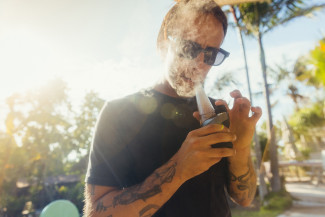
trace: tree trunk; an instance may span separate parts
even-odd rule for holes
[[[300,159],[301,159],[302,155],[298,148],[297,148],[294,137],[292,128],[288,123],[285,117],[283,115],[283,123],[285,127],[282,130],[283,137],[284,136],[288,137],[283,139],[285,145],[290,145],[291,150],[293,151],[295,156],[295,160]]]
[[[260,61],[263,75],[264,85],[264,95],[266,102],[266,108],[268,117],[267,120],[267,134],[269,143],[270,155],[271,171],[272,175],[271,182],[271,187],[273,192],[277,192],[281,190],[281,183],[279,173],[279,169],[277,151],[277,147],[275,141],[275,132],[273,128],[273,124],[272,117],[270,100],[267,80],[266,67],[265,55],[263,46],[262,41],[262,35],[259,31],[258,34],[258,38],[257,36],[260,52]]]

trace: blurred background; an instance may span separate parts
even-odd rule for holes
[[[156,49],[156,39],[163,17],[174,4],[172,0],[157,1],[143,0],[124,1],[112,0],[46,0],[0,0],[0,216],[36,216],[50,202],[59,199],[71,200],[82,213],[84,179],[93,131],[97,116],[105,101],[121,97],[152,85],[162,74],[163,66]],[[263,115],[257,126],[256,137],[252,143],[253,155],[259,177],[259,185],[254,206],[256,214],[269,204],[268,199],[275,192],[282,192],[279,197],[284,198],[288,191],[285,187],[287,183],[307,183],[312,186],[322,186],[324,182],[325,146],[325,91],[325,17],[325,0],[293,1],[278,0],[265,3],[250,3],[232,6],[226,5],[222,8],[227,12],[230,26],[222,48],[230,52],[230,56],[222,65],[211,69],[204,87],[211,97],[226,99],[231,105],[229,92],[237,88],[247,97],[251,96],[253,105],[262,107]],[[276,216],[292,205],[292,196],[285,200],[272,215]],[[246,68],[243,52],[243,46],[246,56]],[[248,86],[247,76],[251,82]]]

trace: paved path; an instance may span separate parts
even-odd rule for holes
[[[325,217],[325,186],[324,184],[316,186],[309,183],[289,183],[285,185],[287,190],[295,199],[292,207],[284,213],[277,217]]]

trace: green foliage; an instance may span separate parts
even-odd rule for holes
[[[84,188],[84,183],[85,182],[81,181],[72,186],[64,186],[64,185],[57,188],[57,190],[59,194],[58,198],[65,199],[70,201],[75,205],[76,205],[79,211],[80,211],[83,209],[84,203],[84,194],[83,196]]]
[[[91,142],[93,132],[95,124],[97,119],[97,115],[99,114],[100,110],[104,104],[104,100],[99,98],[97,94],[93,92],[87,93],[81,106],[81,110],[75,114],[74,124],[75,126],[71,134],[70,140],[74,146],[74,150],[77,150],[77,153],[82,155],[83,151],[89,150]]]
[[[269,159],[269,149],[267,148],[268,140],[267,136],[265,132],[266,131],[261,131],[258,133],[258,137],[261,148],[262,158],[263,162],[270,160]]]
[[[310,63],[314,66],[311,73],[314,77],[315,75],[316,80],[318,80],[320,84],[324,86],[325,84],[325,38],[319,41],[319,45],[315,47],[315,49],[311,51],[310,56]]]
[[[306,5],[307,1],[299,0],[270,0],[270,1],[254,3],[246,3],[238,5],[235,10],[240,28],[248,35],[253,35],[257,37],[258,34],[264,34],[269,31],[273,30],[276,27],[287,23],[295,18],[309,15],[316,11],[325,7],[325,4]]]
[[[274,12],[275,12],[272,6],[269,2],[263,2],[261,3],[250,3],[240,4],[238,7],[239,11],[241,12],[241,16],[239,20],[246,24],[247,24],[246,28],[243,28],[244,32],[248,35],[255,34],[261,31],[263,32],[263,28],[270,26],[273,22],[275,14]]]
[[[23,209],[25,204],[28,200],[29,199],[25,196],[22,197],[18,197],[10,195],[4,195],[6,198],[5,203],[0,205],[2,205],[2,207],[7,207],[7,214],[9,217],[14,216],[22,216],[21,213]]]
[[[283,213],[283,211],[291,207],[292,205],[292,198],[289,193],[288,193],[284,190],[283,190],[279,192],[273,192],[266,195],[264,202],[264,206],[261,207],[260,210],[232,210],[232,216],[235,217],[275,217],[282,213]]]
[[[301,57],[298,60],[295,67],[297,70],[295,71],[296,79],[300,81],[305,81],[307,85],[309,85],[314,86],[318,88],[323,87],[325,86],[325,38],[324,38],[320,40],[318,44],[314,49],[310,51],[309,55]]]
[[[315,127],[322,126],[325,124],[324,105],[323,101],[319,102],[315,102],[312,106],[305,108],[301,109],[293,114],[289,120],[289,124],[293,127],[294,131],[299,134],[302,133],[306,132],[311,128]]]
[[[301,149],[300,151],[302,155],[303,159],[304,160],[309,159],[310,153],[311,153],[311,149],[309,148],[304,148],[306,149]]]
[[[72,110],[72,106],[68,97],[68,89],[65,83],[61,79],[56,79],[41,87],[23,94],[14,94],[7,99],[7,103],[9,110],[6,119],[6,132],[0,132],[0,209],[7,208],[9,216],[19,216],[24,206],[25,202],[32,201],[36,209],[44,207],[49,202],[55,199],[68,199],[74,203],[81,211],[83,204],[83,175],[86,169],[86,165],[88,157],[87,152],[90,147],[93,130],[97,116],[104,102],[96,93],[91,92],[85,95],[83,104],[77,112]],[[64,187],[60,185],[46,185],[45,182],[49,177],[60,175],[68,175],[75,174],[80,175],[81,180],[72,186],[68,185]],[[25,188],[17,188],[16,183],[18,182],[27,184]]]
[[[67,97],[65,84],[60,80],[54,80],[47,85],[23,95],[9,97],[8,102],[10,109],[7,120],[7,126],[13,122],[13,126],[11,130],[17,144],[22,144],[17,147],[23,147],[25,165],[32,169],[22,174],[25,177],[37,177],[39,181],[46,176],[51,175],[56,175],[61,173],[62,161],[62,156],[65,156],[70,150],[69,144],[66,138],[65,133],[71,125],[68,121],[70,106]],[[19,114],[18,116],[14,114]]]
[[[255,211],[237,210],[233,210],[232,212],[232,216],[235,217],[277,217],[280,213],[281,215],[281,211],[277,210],[270,210],[260,209],[262,210]]]
[[[290,194],[284,190],[282,190],[278,192],[272,192],[267,195],[266,195],[264,203],[263,202],[264,206],[263,205],[262,209],[269,210],[278,210],[282,212],[283,211],[291,207],[293,199],[292,198]]]
[[[278,26],[287,23],[295,18],[307,15],[316,10],[325,7],[325,4],[308,6],[305,5],[303,0],[271,0],[267,2],[257,3],[250,3],[242,4],[236,7],[232,7],[237,26],[248,35],[255,36],[259,44],[260,56],[260,60],[264,82],[265,89],[264,91],[266,98],[269,121],[269,131],[271,131],[272,125],[273,125],[271,117],[272,116],[271,109],[271,105],[269,97],[269,90],[267,82],[267,68],[262,39],[264,34],[272,30]],[[278,169],[274,166],[275,164],[271,163],[271,170],[273,173],[273,177],[276,181],[273,183],[279,183],[279,174]],[[274,154],[270,155],[270,162],[275,162],[277,159],[277,152],[271,152]],[[274,185],[272,190],[276,191],[280,189],[280,185]],[[275,139],[271,139],[271,148],[275,147],[274,143]]]

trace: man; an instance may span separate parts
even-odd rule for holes
[[[243,206],[249,205],[255,195],[256,179],[250,155],[250,144],[256,123],[261,115],[261,108],[251,107],[249,101],[241,96],[239,91],[233,91],[231,95],[235,101],[231,111],[222,100],[215,101],[215,105],[226,105],[230,118],[230,129],[218,124],[211,125],[200,128],[196,102],[194,96],[195,85],[203,83],[211,66],[221,64],[228,54],[220,48],[227,29],[227,20],[220,8],[212,1],[203,1],[185,0],[177,3],[166,16],[158,37],[157,44],[166,66],[164,77],[153,88],[107,103],[102,110],[98,121],[90,155],[90,160],[86,178],[85,199],[85,215],[95,217],[121,216],[190,217],[231,216],[224,190],[226,186],[232,199]],[[211,144],[217,144],[222,142],[233,142],[234,148],[211,148]],[[250,109],[254,114],[249,117]]]

